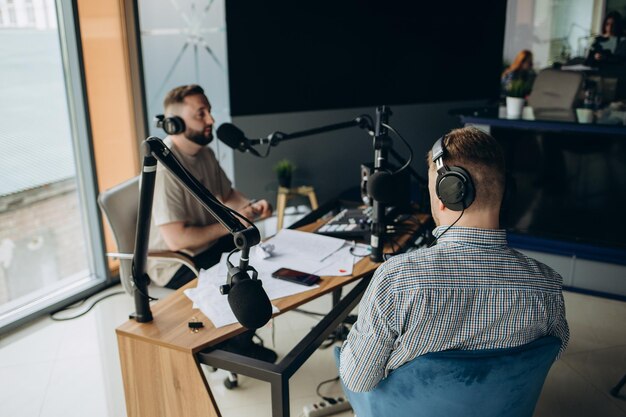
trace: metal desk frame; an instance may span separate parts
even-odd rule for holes
[[[320,322],[276,365],[218,349],[208,349],[197,354],[198,361],[207,365],[264,381],[269,382],[271,386],[272,417],[289,417],[290,413],[289,402],[289,380],[295,373],[326,339],[342,322],[359,302],[365,291],[373,274],[362,278],[355,288],[342,298]],[[340,293],[341,289],[333,291],[333,299],[337,298],[336,294]]]

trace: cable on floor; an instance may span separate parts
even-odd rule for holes
[[[86,301],[88,298],[84,299],[76,305],[76,303],[73,305],[63,309],[50,314],[50,318],[55,321],[66,321],[75,319],[84,315],[90,311],[98,303],[103,300],[116,295],[125,294],[125,291],[118,291],[116,292],[108,293],[96,299],[90,304],[86,310],[80,313],[73,316],[63,317],[58,317],[58,313],[67,312],[79,309]]]
[[[321,398],[331,404],[335,404],[336,402],[335,398],[325,396],[320,393],[320,389],[323,385],[338,381],[339,381],[340,377],[338,375],[337,377],[323,381],[319,383],[316,389],[316,394]]]

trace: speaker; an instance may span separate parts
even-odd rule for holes
[[[172,116],[166,117],[161,114],[155,116],[156,124],[156,128],[161,128],[169,135],[174,135],[179,134],[184,132],[186,128],[184,121],[181,117],[177,116]]]
[[[368,184],[369,178],[371,174],[374,170],[373,163],[362,163],[360,171],[360,188],[361,198],[364,204],[370,206],[374,203],[371,197],[368,193]]]
[[[462,211],[466,209],[471,205],[475,198],[475,188],[469,172],[461,167],[444,165],[443,158],[445,153],[444,142],[445,135],[436,141],[432,148],[432,160],[435,164],[437,171],[437,177],[435,185],[436,194],[445,206],[447,208],[454,211]]]

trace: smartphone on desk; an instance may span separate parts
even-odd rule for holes
[[[272,273],[272,277],[283,280],[298,284],[309,286],[313,285],[319,281],[320,277],[316,275],[303,272],[287,268],[280,268]]]

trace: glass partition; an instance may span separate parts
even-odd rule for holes
[[[225,0],[139,0],[139,22],[147,118],[152,119],[155,115],[163,113],[162,103],[165,95],[171,88],[181,85],[195,83],[203,87],[212,106],[212,114],[216,122],[215,130],[219,125],[231,121],[228,81],[228,63],[226,45]],[[231,180],[234,180],[233,156],[232,150],[215,139],[211,145],[223,169]],[[156,128],[150,119],[150,134],[163,138],[166,133]]]

